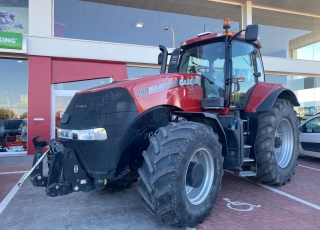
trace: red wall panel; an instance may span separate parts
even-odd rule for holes
[[[35,154],[35,149],[32,143],[32,138],[36,135],[40,135],[40,139],[48,141],[50,140],[50,125],[51,103],[51,58],[49,57],[29,56],[28,61],[28,154]],[[43,118],[43,121],[35,121],[34,118]]]
[[[100,78],[113,77],[113,80],[120,80],[128,78],[127,74],[126,65],[125,63],[112,62],[108,62],[80,60],[56,59],[52,59],[52,83],[72,82],[74,81],[95,79]]]
[[[35,149],[32,143],[32,138],[36,135],[40,135],[42,140],[50,141],[50,128],[55,124],[51,124],[51,101],[52,103],[51,97],[52,93],[51,88],[51,84],[58,83],[69,82],[102,78],[111,77],[115,80],[127,79],[128,77],[125,63],[112,62],[90,61],[86,60],[54,59],[50,57],[29,56],[28,67],[28,154],[35,154]],[[39,121],[33,120],[36,118],[42,118],[45,120]]]

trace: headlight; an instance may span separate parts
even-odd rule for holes
[[[107,134],[105,129],[103,128],[94,128],[96,129],[78,130],[74,130],[60,129],[59,128],[57,133],[59,138],[66,139],[88,140],[106,140],[107,138]]]

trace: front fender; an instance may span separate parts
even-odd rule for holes
[[[226,155],[228,151],[226,135],[224,130],[219,121],[217,117],[214,113],[202,112],[189,112],[179,111],[175,111],[175,114],[177,114],[184,117],[188,120],[190,121],[197,122],[208,125],[208,126],[212,127],[213,131],[218,134],[219,138],[219,142],[221,143],[222,147],[222,151],[223,155]]]

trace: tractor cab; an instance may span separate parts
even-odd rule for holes
[[[180,47],[172,52],[168,70],[169,73],[192,73],[202,75],[203,98],[204,98],[202,107],[212,109],[221,109],[228,107],[231,109],[245,109],[248,96],[254,85],[258,82],[264,82],[264,74],[262,61],[260,53],[260,43],[257,39],[258,29],[257,25],[249,25],[246,29],[246,36],[241,35],[242,31],[235,33],[228,31],[230,22],[227,18],[224,22],[224,29],[227,29],[222,33],[215,33],[207,32],[197,35],[199,36],[181,43]],[[162,51],[159,58],[162,65],[161,60],[165,56]],[[164,51],[164,47],[160,47],[160,50]]]

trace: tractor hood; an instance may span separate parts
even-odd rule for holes
[[[201,85],[202,78],[201,75],[184,73],[174,73],[170,74],[164,74],[141,77],[138,78],[112,82],[112,83],[81,91],[76,94],[88,94],[95,93],[116,88],[123,88],[127,90],[133,99],[137,107],[140,114],[146,110],[158,105],[169,105],[177,107],[187,111],[200,111],[200,101],[203,96],[203,91]]]

